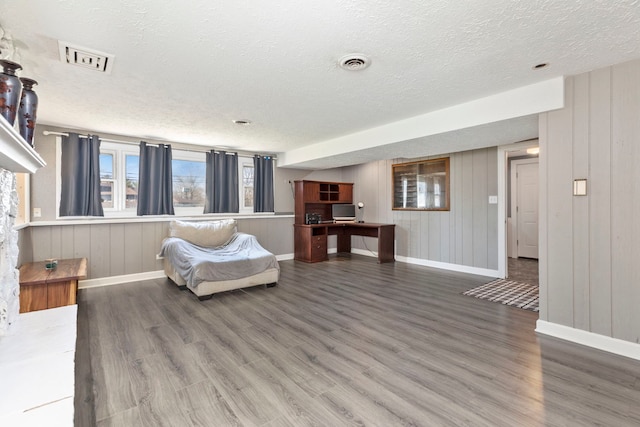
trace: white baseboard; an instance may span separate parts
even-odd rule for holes
[[[78,289],[90,288],[115,285],[137,281],[164,278],[166,276],[163,270],[157,270],[148,272],[138,273],[116,276],[83,280],[80,280],[78,284]],[[276,255],[277,260],[280,261],[290,260],[294,259],[294,253],[289,254]]]
[[[374,252],[367,250],[357,248],[353,248],[352,247],[351,252],[357,254],[372,257],[376,257],[377,259],[378,254],[375,252]]]
[[[108,286],[144,280],[163,278],[166,276],[163,270],[157,270],[148,272],[138,273],[116,276],[84,280],[80,280],[77,288],[82,289],[95,287]]]
[[[542,320],[538,320],[535,329],[536,333],[553,337],[572,342],[587,346],[633,359],[640,360],[640,345],[632,342],[606,336],[574,328]]]
[[[294,258],[294,254],[292,253],[288,254],[286,254],[276,255],[276,259],[279,261],[293,260]]]
[[[465,273],[479,275],[494,278],[498,278],[499,274],[498,270],[487,269],[483,268],[468,266],[457,264],[441,262],[423,259],[408,257],[396,256],[396,260],[402,262],[424,266]]]
[[[144,280],[156,279],[166,277],[163,270],[154,271],[92,279],[80,280],[78,288],[80,289],[114,285]],[[396,256],[396,261],[460,272],[491,277],[498,277],[498,271],[454,264],[407,257]],[[356,248],[352,248],[352,253],[372,257],[378,257],[377,253],[366,250]],[[282,254],[276,256],[278,261],[294,260],[294,253]],[[329,248],[327,252],[330,254],[337,253],[337,248]]]
[[[467,273],[495,278],[499,277],[499,273],[498,270],[494,270],[467,266],[457,264],[447,263],[429,260],[409,257],[399,256],[395,255],[396,261],[401,262],[418,265],[437,268],[452,271]],[[356,248],[352,248],[352,253],[372,257],[376,257],[379,255],[375,252]]]

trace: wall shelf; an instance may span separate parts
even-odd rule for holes
[[[10,126],[6,120],[0,116],[0,167],[13,172],[26,173],[35,173],[37,169],[46,165],[45,161],[41,157],[20,135],[16,129]]]

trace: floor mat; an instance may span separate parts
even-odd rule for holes
[[[539,286],[506,279],[497,279],[487,283],[466,291],[462,294],[501,303],[507,305],[538,312],[539,308]]]

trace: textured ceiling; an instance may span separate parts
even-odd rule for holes
[[[251,151],[284,153],[370,129],[560,76],[576,74],[640,57],[640,5],[639,1],[509,0],[452,1],[448,0],[326,0],[321,2],[282,0],[274,2],[193,0],[189,2],[150,0],[6,0],[0,2],[0,25],[18,48],[12,58],[24,66],[20,75],[37,79],[40,99],[39,122],[121,135]],[[401,142],[391,136],[387,143],[334,156],[328,151],[291,166],[326,168],[385,158],[410,157],[528,139],[537,135],[537,116],[533,115]],[[58,56],[58,40],[116,55],[111,75],[63,65]],[[347,53],[362,53],[371,58],[371,66],[360,72],[345,71],[336,62]],[[251,126],[235,126],[233,119],[252,120]],[[550,67],[533,71],[532,65],[549,61]]]

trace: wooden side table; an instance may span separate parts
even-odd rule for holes
[[[44,268],[47,261],[23,264],[20,268],[20,313],[46,309],[75,304],[77,291],[78,280],[86,278],[87,272],[87,258],[82,258],[59,260],[56,268],[51,270]]]

